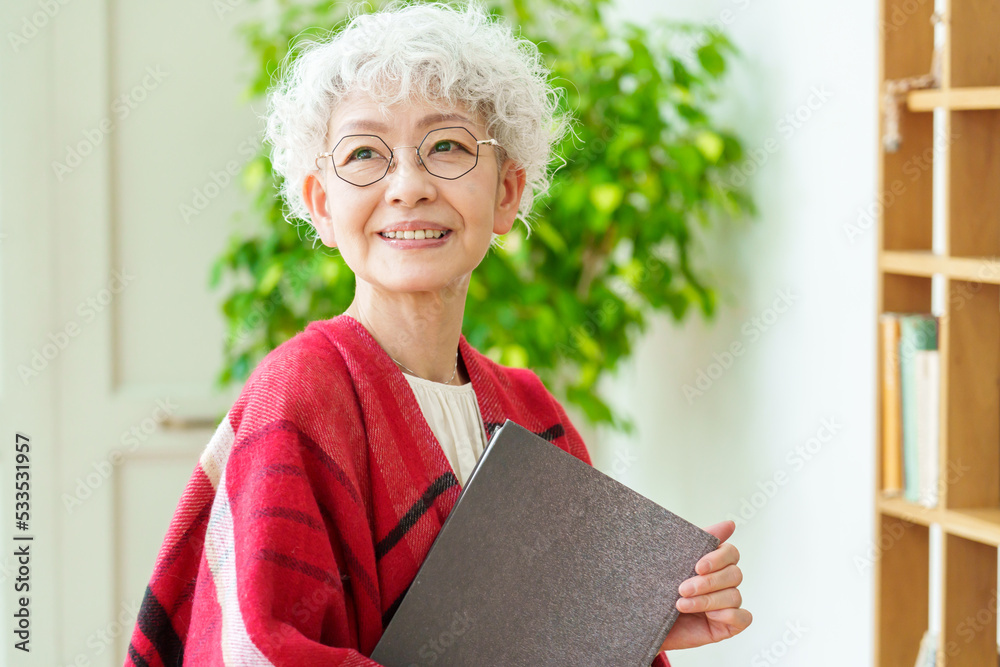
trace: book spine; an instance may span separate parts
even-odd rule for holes
[[[882,361],[880,376],[881,391],[882,481],[882,493],[887,496],[898,496],[902,491],[903,482],[902,463],[902,421],[898,356],[899,334],[899,317],[892,313],[885,313],[880,318],[879,324]]]
[[[936,507],[938,500],[939,418],[939,354],[937,350],[921,350],[916,353],[917,377],[917,384],[916,388],[918,419],[917,445],[919,462],[919,503],[927,507]]]

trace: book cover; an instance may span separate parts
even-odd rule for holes
[[[492,437],[372,655],[372,659],[388,667],[503,665],[507,667],[583,666],[604,667],[649,667],[679,613],[675,607],[680,583],[693,575],[696,561],[719,546],[718,539],[531,432],[508,420]]]
[[[920,472],[918,442],[918,433],[919,407],[917,401],[917,351],[937,349],[937,321],[931,314],[909,314],[900,317],[900,333],[899,354],[902,414],[904,498],[908,501],[916,503],[920,500]]]

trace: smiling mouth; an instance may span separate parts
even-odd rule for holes
[[[395,231],[381,232],[378,234],[384,238],[391,239],[419,240],[430,239],[438,239],[443,237],[450,233],[450,230],[429,230]]]

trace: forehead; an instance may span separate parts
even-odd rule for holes
[[[473,130],[482,129],[476,117],[468,111],[468,107],[462,103],[454,104],[443,102],[432,103],[425,101],[400,103],[387,106],[382,105],[369,98],[355,94],[344,98],[337,106],[331,116],[328,127],[331,136],[341,136],[348,133],[369,132],[389,134],[413,129],[417,130],[428,129],[436,125],[447,124],[467,127]]]

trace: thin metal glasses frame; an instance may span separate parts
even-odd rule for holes
[[[364,134],[353,134],[342,137],[332,151],[318,153],[314,162],[317,170],[322,170],[319,161],[324,158],[330,157],[335,174],[342,180],[357,187],[367,187],[385,178],[393,169],[395,165],[395,151],[401,148],[415,148],[418,163],[430,175],[446,180],[457,180],[471,171],[478,165],[479,151],[479,146],[486,145],[499,146],[497,140],[493,138],[482,140],[475,140],[475,137],[467,128],[459,126],[451,126],[442,128],[435,128],[429,131],[416,146],[398,146],[391,149],[378,135]],[[447,177],[438,175],[428,170],[420,153],[420,148],[424,143],[429,135],[435,132],[449,129],[459,129],[468,133],[475,141],[476,147],[476,161],[466,172],[454,177]],[[336,165],[332,160],[333,155],[340,143],[347,139],[362,136],[371,136],[377,138],[389,149],[390,155],[388,164],[385,173],[379,178],[363,185],[359,185],[344,178],[337,172]]]

